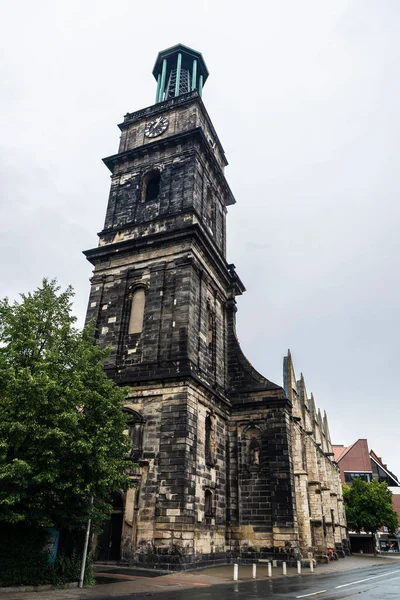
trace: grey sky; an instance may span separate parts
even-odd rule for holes
[[[155,83],[151,71],[158,51],[179,42],[201,50],[211,73],[202,96],[230,161],[226,174],[237,201],[228,216],[228,260],[234,263],[248,290],[239,300],[238,333],[244,351],[261,373],[282,384],[282,357],[291,348],[297,374],[304,373],[308,392],[314,392],[317,405],[328,412],[333,442],[348,444],[363,436],[396,474],[400,475],[398,378],[399,348],[399,176],[398,153],[399,125],[400,3],[396,0],[370,0],[178,1],[78,0],[1,2],[0,7],[0,140],[1,296],[14,297],[37,286],[43,277],[57,277],[63,286],[71,282],[76,291],[75,309],[81,324],[85,315],[91,269],[80,251],[97,245],[96,232],[102,228],[109,188],[109,172],[100,159],[117,151],[119,131],[116,126],[126,113],[154,103]]]

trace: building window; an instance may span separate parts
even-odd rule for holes
[[[333,534],[335,531],[335,516],[334,509],[330,509],[331,514],[331,518],[332,528]]]
[[[207,362],[207,369],[209,373],[215,376],[216,366],[216,352],[217,348],[216,329],[216,316],[211,305],[211,300],[207,300],[206,313],[205,331],[206,335],[206,350],[208,359]]]
[[[371,475],[370,473],[358,472],[345,472],[344,474],[346,483],[350,483],[355,479],[360,479],[366,482],[370,482],[371,480]]]
[[[213,497],[213,495],[211,491],[207,489],[206,491],[205,489],[205,516],[210,518],[214,516]]]
[[[141,333],[143,328],[144,313],[145,303],[145,290],[144,286],[135,287],[135,288],[130,296],[131,304],[128,331],[129,334],[134,334]]]
[[[207,304],[207,343],[209,348],[211,349],[213,344],[213,340],[214,320],[213,314],[209,304]]]
[[[214,201],[212,192],[210,188],[207,190],[206,203],[206,223],[211,233],[213,233],[214,227]]]
[[[142,201],[146,202],[150,201],[157,200],[159,196],[161,176],[159,171],[152,171],[146,175],[143,182]]]

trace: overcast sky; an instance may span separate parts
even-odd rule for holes
[[[332,441],[348,445],[362,436],[400,477],[398,380],[399,350],[399,126],[400,2],[396,0],[198,0],[156,0],[152,2],[89,0],[0,0],[0,144],[1,296],[14,297],[39,285],[43,277],[56,277],[63,287],[71,282],[76,291],[75,310],[81,324],[86,310],[91,266],[80,252],[97,245],[97,235],[103,225],[110,183],[109,172],[100,159],[117,151],[119,132],[116,126],[126,113],[154,104],[156,85],[151,73],[158,51],[180,42],[201,51],[211,73],[202,96],[230,161],[225,173],[238,203],[228,213],[228,261],[234,263],[248,291],[239,300],[238,332],[242,347],[254,366],[270,379],[282,385],[282,358],[290,347],[298,377],[303,371],[309,393],[313,392],[318,406],[328,412]]]

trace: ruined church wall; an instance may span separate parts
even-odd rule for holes
[[[296,555],[298,548],[298,535],[295,511],[295,501],[290,433],[290,416],[282,401],[273,401],[256,404],[263,394],[254,394],[251,401],[249,396],[242,398],[242,405],[234,410],[230,425],[230,465],[231,489],[229,513],[228,543],[232,552],[239,552],[242,558],[261,558],[269,553],[285,552],[290,556]],[[251,407],[246,409],[246,400]]]
[[[298,524],[300,549],[303,557],[307,557],[308,553],[312,551],[312,541],[310,517],[309,491],[306,458],[306,434],[296,419],[292,424],[291,428],[294,471],[295,490],[296,496],[296,513]]]

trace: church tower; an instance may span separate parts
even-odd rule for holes
[[[159,53],[153,71],[157,84],[155,104],[124,116],[118,153],[103,159],[111,174],[111,187],[104,226],[99,235],[99,246],[84,253],[94,267],[87,318],[94,323],[99,345],[112,349],[104,368],[113,381],[128,387],[126,402],[127,430],[133,441],[131,477],[134,485],[115,507],[114,531],[98,550],[114,545],[113,557],[144,565],[167,568],[223,562],[229,557],[256,558],[297,555],[298,543],[290,432],[291,404],[282,388],[257,373],[241,352],[235,331],[236,298],[245,289],[233,266],[226,260],[226,213],[235,200],[223,173],[228,160],[201,98],[209,74],[201,53],[180,44]]]

